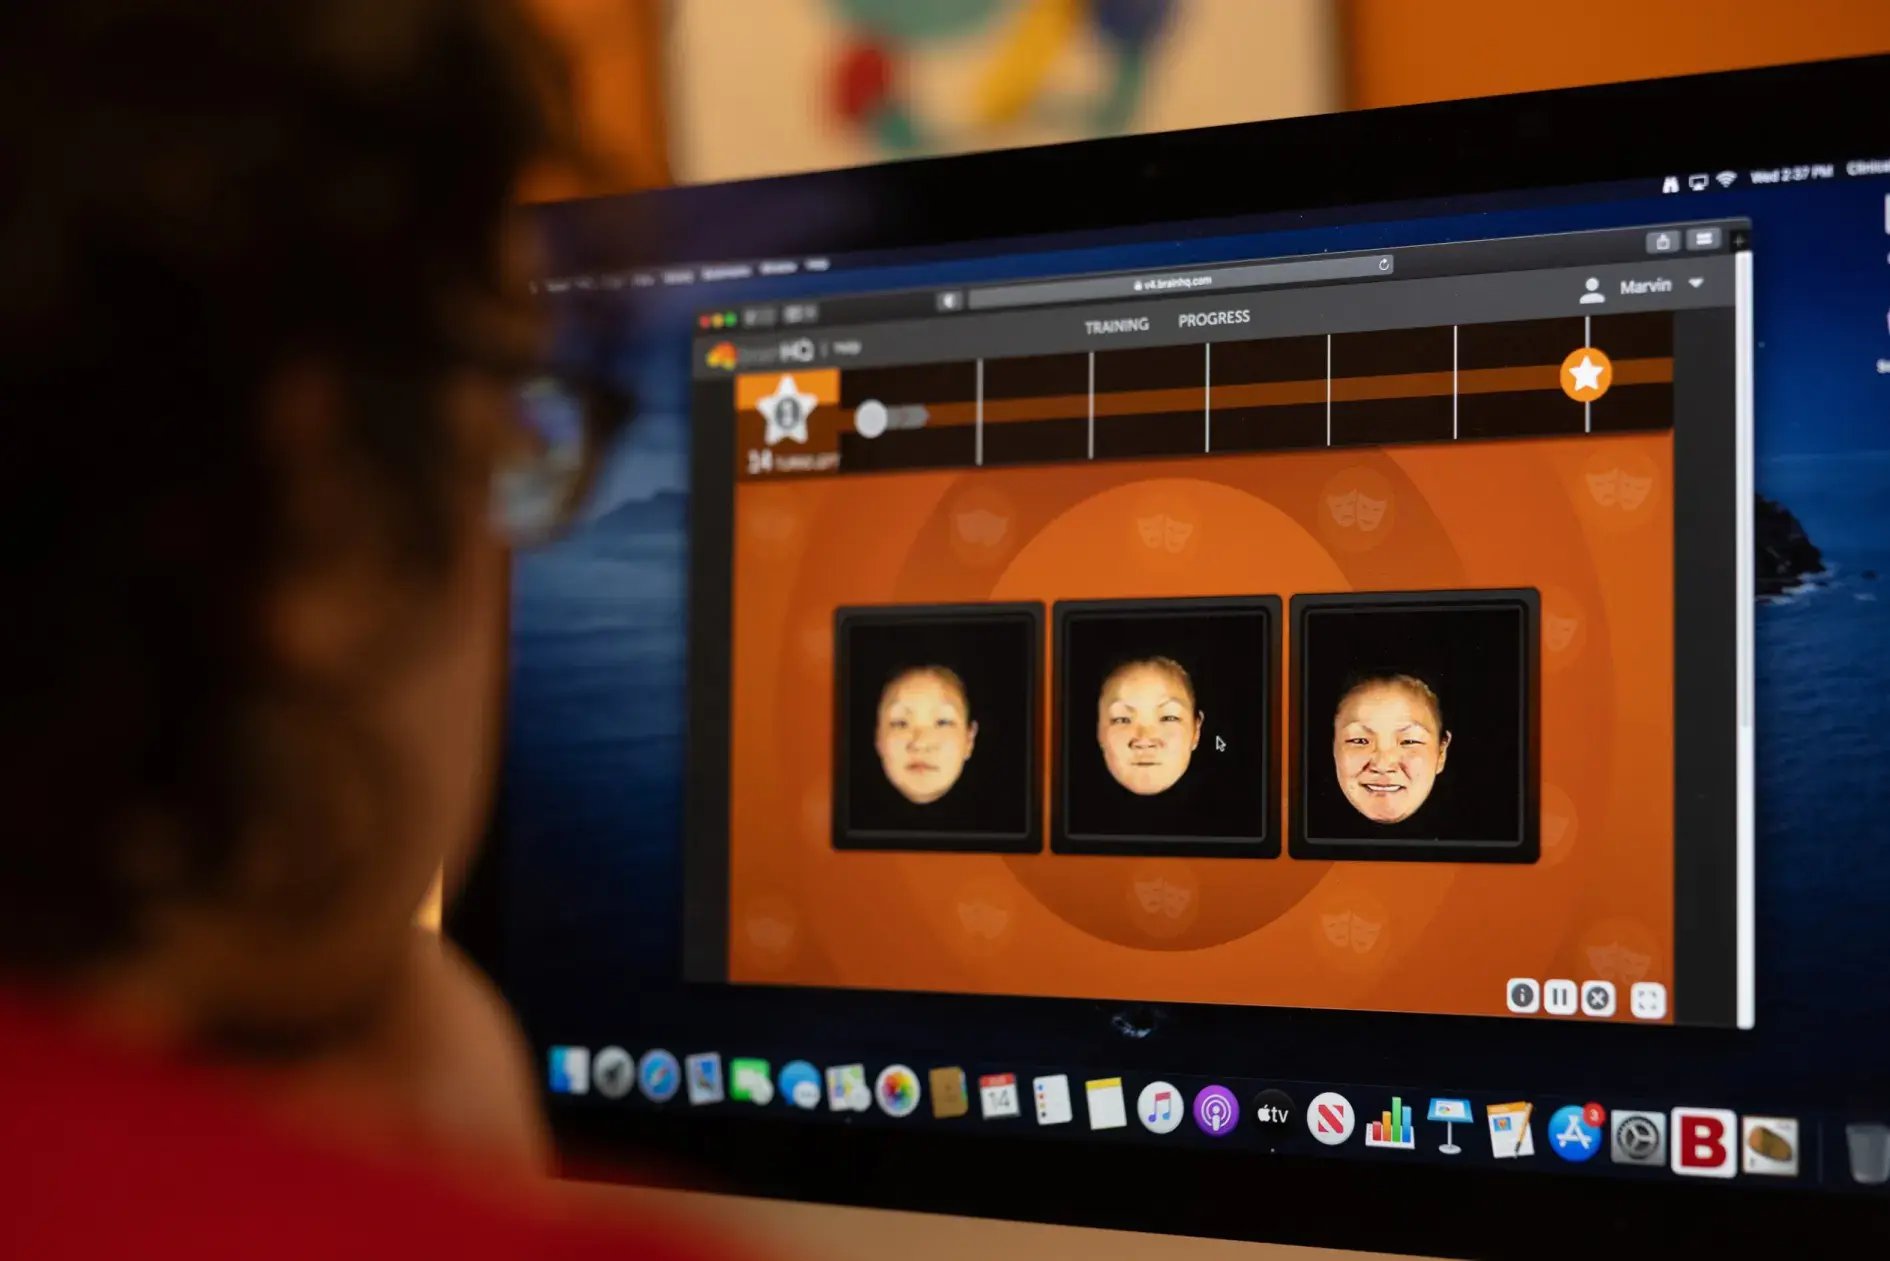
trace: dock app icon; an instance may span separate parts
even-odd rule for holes
[[[720,1103],[725,1099],[725,1085],[722,1070],[722,1061],[720,1053],[709,1052],[690,1055],[685,1061],[688,1099],[693,1106]]]
[[[1630,1110],[1616,1110],[1611,1119],[1610,1155],[1614,1163],[1656,1167],[1664,1167],[1667,1163],[1667,1117],[1665,1113]]]
[[[872,1094],[867,1082],[864,1064],[830,1066],[826,1071],[827,1098],[830,1110],[834,1112],[866,1112],[872,1105]]]
[[[1735,1177],[1738,1155],[1738,1116],[1729,1110],[1698,1108],[1673,1108],[1670,1113],[1670,1161],[1672,1171],[1685,1176],[1727,1178]]]
[[[1127,1127],[1126,1106],[1121,1077],[1105,1078],[1086,1081],[1087,1106],[1091,1130],[1101,1130]]]
[[[931,1069],[928,1076],[934,1118],[949,1119],[967,1115],[969,1108],[966,1073],[960,1067],[945,1067]]]
[[[982,1118],[988,1120],[1020,1117],[1021,1111],[1016,1076],[1010,1073],[982,1075],[979,1079],[980,1102]]]
[[[1322,1144],[1330,1146],[1340,1145],[1350,1138],[1356,1125],[1356,1115],[1348,1099],[1335,1092],[1323,1092],[1313,1098],[1305,1114],[1308,1128],[1313,1137]]]
[[[1511,1159],[1534,1155],[1533,1135],[1530,1123],[1533,1105],[1526,1102],[1489,1105],[1486,1110],[1493,1157],[1499,1159]]]
[[[1033,1086],[1037,1118],[1039,1125],[1053,1125],[1071,1122],[1073,1116],[1067,1075],[1058,1074],[1034,1078]]]
[[[583,1095],[588,1093],[590,1088],[590,1056],[588,1048],[576,1046],[551,1046],[548,1053],[548,1087],[552,1094]]]

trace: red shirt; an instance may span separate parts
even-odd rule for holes
[[[615,1261],[701,1261],[712,1254],[674,1238],[580,1218],[557,1207],[552,1196],[521,1183],[474,1184],[424,1167],[384,1161],[302,1136],[247,1106],[242,1096],[202,1070],[105,1047],[44,1014],[0,999],[0,1258],[191,1258],[195,1261],[369,1261],[380,1258],[451,1261],[611,1258]]]

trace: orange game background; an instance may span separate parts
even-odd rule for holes
[[[1499,1015],[1509,977],[1672,981],[1673,565],[1671,434],[1666,433],[747,482],[736,487],[729,954],[733,982]],[[837,852],[831,847],[834,608],[844,605],[1040,600],[1046,605],[1045,679],[1052,678],[1048,608],[1061,599],[1517,587],[1541,591],[1541,860],[1523,865],[1063,856]],[[1044,807],[1049,805],[1051,694],[1045,685]],[[1292,652],[1289,617],[1280,687]],[[1283,741],[1294,717],[1281,704]]]

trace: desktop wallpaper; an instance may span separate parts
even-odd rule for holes
[[[686,625],[687,368],[693,294],[626,311],[618,370],[637,388],[644,410],[613,459],[589,518],[570,539],[517,558],[510,713],[500,820],[505,836],[503,982],[536,1042],[782,1046],[818,1061],[938,1053],[968,1059],[1295,1076],[1602,1092],[1677,1080],[1728,1104],[1883,1106],[1890,1014],[1880,1001],[1882,962],[1890,947],[1880,907],[1890,856],[1870,769],[1890,758],[1890,727],[1873,711],[1890,678],[1890,382],[1873,365],[1887,353],[1884,182],[1855,181],[1632,200],[1568,199],[1482,212],[1464,205],[1439,215],[1195,241],[1185,227],[1110,247],[887,267],[716,289],[732,302],[831,291],[1377,246],[1741,214],[1755,222],[1756,436],[1762,607],[1757,611],[1758,1026],[1749,1033],[1418,1017],[1187,1005],[1157,985],[1115,985],[1099,973],[1087,1001],[686,985],[680,980]],[[1470,932],[1485,908],[1443,900],[1450,930]],[[1359,953],[1402,948],[1389,934]],[[1593,947],[1634,950],[1626,936]]]

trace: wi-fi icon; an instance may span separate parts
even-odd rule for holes
[[[1729,188],[1738,178],[1737,172],[1730,170],[1724,170],[1717,173],[1715,177],[1716,182],[1723,188]]]

